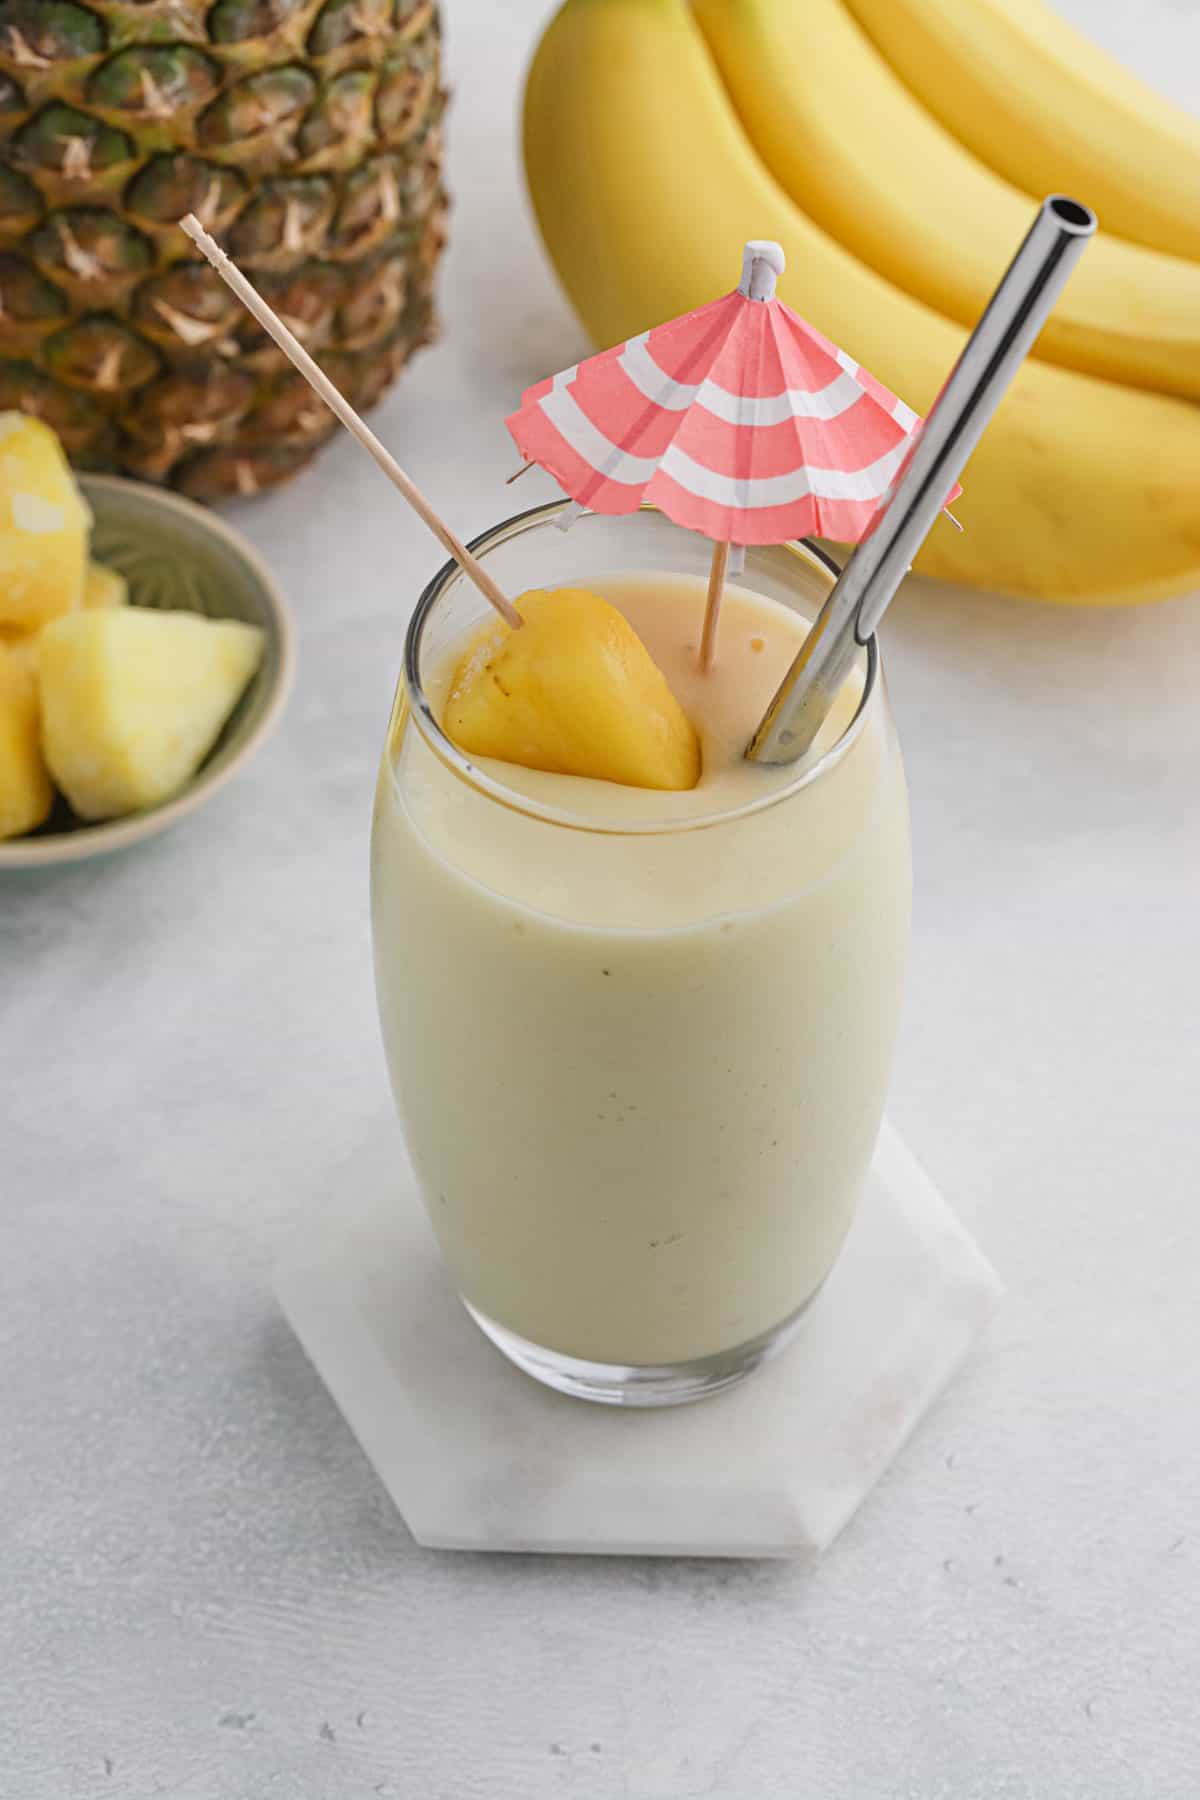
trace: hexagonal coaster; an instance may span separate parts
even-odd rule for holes
[[[738,1387],[691,1406],[643,1412],[590,1404],[557,1396],[511,1367],[478,1331],[458,1301],[440,1261],[393,1122],[387,1119],[331,1182],[319,1205],[297,1225],[296,1245],[276,1271],[275,1288],[285,1313],[417,1540],[426,1546],[475,1550],[778,1557],[815,1556],[833,1541],[965,1356],[1000,1298],[998,1277],[897,1135],[885,1124],[858,1215],[836,1267],[788,1348]]]

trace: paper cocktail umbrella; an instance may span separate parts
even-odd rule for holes
[[[778,244],[754,241],[745,246],[741,284],[733,292],[530,387],[507,425],[522,455],[546,469],[580,508],[608,514],[628,513],[651,503],[679,525],[705,535],[715,545],[701,660],[710,667],[715,640],[716,617],[730,546],[773,544],[813,534],[855,544],[864,535],[920,424],[918,415],[774,294],[785,260]]]

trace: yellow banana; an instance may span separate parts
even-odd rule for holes
[[[1153,91],[1038,0],[849,0],[849,7],[911,90],[960,141],[1000,174],[1032,195],[1065,190],[1091,205],[1108,231],[1170,254],[1200,260],[1200,122]]]
[[[744,239],[776,238],[789,258],[780,293],[920,412],[928,411],[964,340],[966,332],[886,282],[825,235],[775,184],[746,140],[685,0],[567,0],[545,33],[530,72],[525,99],[525,153],[529,186],[542,233],[568,295],[597,345],[613,344],[728,291],[735,284]],[[956,511],[966,531],[939,522],[917,560],[921,571],[974,586],[1071,602],[1130,604],[1200,587],[1200,407],[1042,364],[1024,366],[971,460]]]
[[[840,243],[898,286],[965,325],[976,321],[1030,221],[1029,198],[967,152],[914,98],[840,0],[692,0],[692,6],[748,137],[786,192]],[[1133,385],[1200,398],[1200,265],[1101,234],[1091,244],[1038,341],[1038,357]]]

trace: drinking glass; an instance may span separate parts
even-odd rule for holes
[[[372,846],[372,916],[378,1002],[392,1085],[419,1189],[448,1269],[474,1321],[511,1361],[548,1386],[591,1400],[646,1406],[692,1400],[734,1383],[787,1341],[828,1274],[849,1227],[882,1119],[907,951],[911,881],[907,800],[902,764],[874,639],[859,654],[860,704],[833,747],[750,800],[701,817],[662,817],[662,796],[632,789],[602,821],[528,796],[474,763],[441,731],[429,687],[488,609],[451,563],[425,589],[413,615],[377,787]],[[615,573],[706,575],[710,546],[649,509],[621,518],[585,515],[563,533],[555,504],[498,524],[473,546],[507,592],[576,584],[600,592]],[[837,572],[813,544],[748,549],[742,586],[814,618]]]

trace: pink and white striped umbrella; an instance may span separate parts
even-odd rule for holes
[[[530,387],[507,425],[523,457],[544,467],[580,507],[608,514],[632,513],[644,502],[718,543],[773,544],[813,534],[848,543],[861,540],[920,423],[919,415],[773,294],[784,256],[776,244],[757,242],[746,245],[742,284],[734,292]]]

